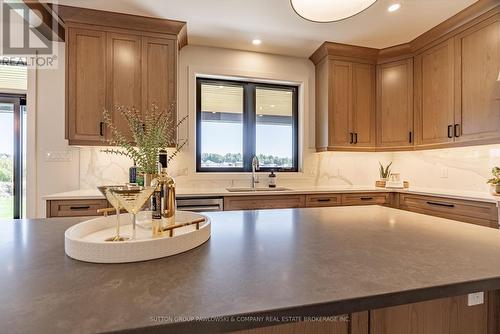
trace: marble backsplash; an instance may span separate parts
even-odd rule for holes
[[[378,176],[378,161],[386,163],[392,159],[392,153],[363,153],[337,152],[317,153],[310,151],[305,154],[301,173],[278,173],[278,183],[283,186],[306,186],[317,185],[321,186],[372,185]],[[102,147],[81,147],[80,152],[80,189],[87,189],[94,188],[99,185],[123,183],[128,180],[128,168],[133,164],[131,160],[122,156],[111,155],[101,152]],[[179,187],[192,188],[224,187],[233,186],[248,186],[250,182],[250,177],[248,173],[195,173],[189,166],[193,165],[188,153],[184,152],[179,155],[169,167],[170,174],[174,176]],[[267,173],[260,173],[264,184]]]
[[[314,186],[344,186],[348,185],[371,186],[378,177],[378,162],[386,163],[393,161],[393,171],[400,173],[405,180],[409,180],[412,186],[431,188],[477,191],[488,191],[489,187],[486,183],[493,166],[500,166],[500,145],[489,145],[472,147],[408,152],[378,153],[333,152],[316,153],[312,150],[305,152],[301,173],[278,173],[278,183],[283,186],[295,187]],[[128,169],[132,163],[128,158],[104,153],[97,147],[80,148],[80,189],[89,189],[104,184],[125,183],[128,178]],[[180,188],[206,188],[236,186],[248,186],[250,181],[249,174],[233,173],[194,173],[191,153],[185,152],[179,155],[168,169]],[[267,178],[263,177],[263,183]]]

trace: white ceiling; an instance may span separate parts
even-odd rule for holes
[[[364,12],[343,21],[332,23],[313,23],[300,18],[291,8],[289,0],[58,0],[61,4],[148,16],[181,20],[188,22],[188,32],[189,44],[204,45],[307,57],[325,40],[370,47],[381,48],[407,42],[474,3],[477,0],[379,0]],[[396,1],[403,4],[398,11],[391,13],[387,11],[387,7]],[[253,46],[250,41],[255,38],[263,40],[261,46]]]

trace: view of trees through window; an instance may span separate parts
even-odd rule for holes
[[[227,153],[225,155],[214,153],[203,153],[201,156],[202,166],[227,167],[243,167],[243,159],[241,154]],[[257,156],[262,167],[292,167],[293,162],[290,157],[283,157],[268,155],[259,154]]]

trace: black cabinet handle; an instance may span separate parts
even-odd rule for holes
[[[451,208],[455,207],[455,205],[453,204],[445,203],[435,202],[427,201],[427,203],[428,205],[439,206]]]
[[[448,138],[453,138],[453,132],[452,134],[453,130],[453,125],[448,125]]]
[[[373,200],[373,197],[361,197],[360,199],[363,201],[369,200]]]
[[[350,135],[350,144],[354,144],[354,133],[351,132]]]
[[[409,143],[412,143],[413,139],[412,137],[412,133],[410,130],[409,135]]]
[[[357,144],[358,142],[358,133],[354,133],[354,139],[355,137],[354,142],[354,144]]]
[[[70,210],[86,210],[90,209],[90,206],[72,206],[71,205]]]
[[[317,201],[320,202],[329,202],[332,200],[328,198],[318,198]]]
[[[99,132],[100,136],[104,136],[104,122],[100,122],[99,125]]]
[[[460,135],[460,124],[455,124],[454,127],[454,135],[455,137],[459,137]]]

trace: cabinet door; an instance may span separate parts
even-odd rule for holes
[[[413,130],[414,115],[413,110],[413,59],[408,59],[400,61],[379,65],[377,72],[377,95],[378,99],[377,104],[377,124],[378,128],[377,137],[377,144],[378,148],[407,149],[413,147],[413,139],[414,135]]]
[[[104,126],[102,113],[106,105],[106,32],[73,28],[69,28],[68,32],[67,63],[67,115],[68,137],[70,144],[100,144],[104,138]]]
[[[375,69],[374,65],[352,63],[352,105],[353,131],[355,134],[355,148],[375,148]]]
[[[109,73],[108,78],[108,107],[111,111],[114,125],[131,140],[132,138],[129,126],[125,119],[116,109],[117,106],[122,106],[126,108],[135,108],[139,110],[143,107],[142,102],[142,98],[141,83],[142,79],[141,74],[141,37],[136,35],[128,35],[112,33],[108,33],[108,69]],[[110,139],[110,134],[108,132],[108,139]]]
[[[161,110],[167,110],[170,114],[174,126],[177,118],[176,111],[176,96],[177,92],[176,85],[176,66],[177,60],[176,41],[174,40],[159,38],[143,37],[142,45],[143,73],[143,111],[151,107],[153,103]],[[171,139],[175,140],[176,132],[174,129]]]
[[[457,93],[456,106],[457,141],[490,140],[495,139],[497,142],[500,138],[500,21],[500,14],[473,27],[456,37],[456,53],[457,57],[456,70]]]
[[[337,61],[332,61],[330,65],[329,113],[330,111],[329,124],[329,147],[351,147],[353,143],[351,139],[351,133],[353,133],[352,126],[352,63]]]
[[[416,141],[417,146],[426,147],[438,146],[446,143],[453,142],[454,108],[454,54],[453,39],[450,39],[426,51],[415,58],[416,64],[415,74],[416,90],[415,98],[416,118]]]
[[[488,318],[488,295],[485,291],[485,303],[473,306],[467,306],[468,295],[448,298],[444,298],[428,301],[392,307],[383,308],[370,311],[370,334],[407,334],[414,333],[437,334],[449,333],[460,334],[487,334]]]

